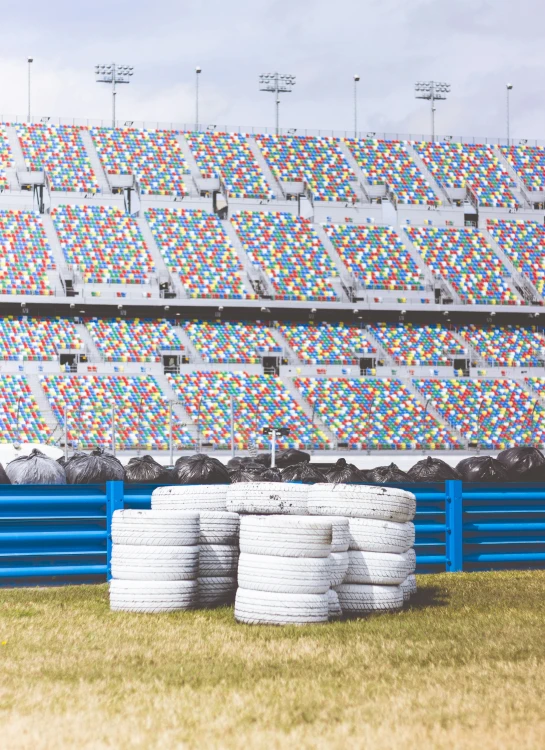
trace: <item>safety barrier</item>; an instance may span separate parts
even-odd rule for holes
[[[35,485],[0,485],[0,586],[36,586],[102,582],[108,578],[111,552],[111,520],[114,510],[122,508],[150,509],[152,492],[156,485],[126,485],[122,482],[109,482],[104,485],[39,486]],[[417,573],[425,573],[446,571],[545,568],[545,484],[495,485],[464,485],[458,481],[450,481],[443,484],[409,487],[417,496],[416,533]]]

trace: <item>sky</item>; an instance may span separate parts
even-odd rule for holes
[[[358,74],[358,129],[363,132],[421,135],[430,133],[430,102],[414,99],[414,82],[421,80],[445,81],[452,85],[447,101],[437,102],[436,133],[490,138],[506,136],[506,82],[514,85],[510,95],[510,127],[512,139],[543,138],[545,122],[545,47],[543,43],[545,4],[537,0],[374,0],[152,0],[24,0],[1,0],[0,53],[0,114],[4,119],[27,114],[27,57],[32,55],[31,104],[32,115],[111,121],[111,93],[107,85],[94,82],[94,65],[113,62],[134,65],[132,83],[118,87],[117,120],[192,124],[195,120],[195,67],[200,65],[200,123],[248,127],[274,126],[274,95],[259,91],[258,75],[276,71],[297,76],[293,92],[282,96],[280,122],[286,129],[352,131],[354,120],[353,75]]]

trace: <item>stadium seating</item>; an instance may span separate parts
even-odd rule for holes
[[[535,439],[543,443],[544,430],[543,419],[545,413],[541,405],[536,408],[535,420],[531,419],[535,401],[519,384],[512,380],[502,379],[419,379],[414,381],[415,386],[429,399],[437,411],[469,441],[478,442],[480,446],[488,449],[499,450],[509,447],[513,444],[528,443]]]
[[[5,129],[4,127],[0,125],[0,190],[5,190],[8,186],[7,178],[4,170],[14,166],[11,150]]]
[[[274,176],[281,182],[302,182],[308,185],[314,200],[353,202],[357,197],[351,183],[356,181],[356,177],[335,139],[324,137],[303,137],[272,135],[256,135],[255,138]]]
[[[359,356],[370,356],[375,353],[375,349],[365,336],[364,332],[358,327],[322,323],[315,324],[304,324],[290,323],[278,325],[278,329],[283,335],[300,360],[306,364],[359,364]]]
[[[61,318],[44,319],[8,316],[0,319],[0,360],[31,361],[47,361],[58,360],[60,350],[73,350],[82,349],[83,345],[72,322]]]
[[[109,448],[112,443],[112,406],[115,404],[116,446],[120,449],[135,449],[140,446],[150,450],[166,450],[169,446],[169,410],[168,403],[154,378],[150,376],[101,375],[41,375],[40,381],[59,423],[63,424],[65,404],[67,408],[68,436],[72,444],[81,447],[101,446]],[[178,419],[173,418],[173,436],[175,445],[190,447],[193,440]]]
[[[263,428],[277,426],[287,427],[291,430],[288,437],[278,437],[277,445],[281,448],[304,446],[312,446],[325,449],[328,440],[325,434],[314,426],[279,378],[269,375],[249,375],[245,373],[213,372],[200,371],[182,375],[169,375],[169,382],[179,395],[192,419],[198,426],[201,441],[223,448],[230,446],[230,401],[232,396],[236,445],[240,448],[248,448],[252,443],[259,449],[270,449],[270,440],[263,434]]]
[[[155,267],[139,228],[136,219],[115,207],[80,205],[67,205],[54,208],[51,212],[56,231],[67,262],[79,270],[85,283],[143,284],[148,282],[151,274],[155,273]]]
[[[440,366],[451,365],[453,357],[464,357],[464,348],[448,330],[439,324],[427,326],[414,326],[410,323],[393,325],[383,324],[370,327],[371,331],[386,351],[399,365],[414,366],[421,366],[425,365]]]
[[[105,319],[91,318],[84,322],[94,342],[106,361],[127,362],[161,362],[161,350],[179,350],[183,348],[176,334],[176,329],[166,320],[137,319]]]
[[[0,255],[0,294],[9,294],[53,295],[48,279],[47,272],[56,268],[39,214],[28,211],[8,210],[0,212],[0,246],[3,251]]]
[[[100,188],[80,135],[82,128],[73,126],[34,124],[17,124],[16,128],[27,166],[32,171],[46,171],[52,191],[87,192],[98,192]]]
[[[183,179],[183,174],[189,173],[181,148],[174,132],[168,131],[141,130],[126,128],[92,128],[91,135],[103,166],[107,174],[118,175],[133,174],[137,179],[141,194],[183,196],[187,193]]]
[[[26,443],[45,442],[48,438],[49,432],[46,424],[43,419],[26,378],[22,375],[0,374],[0,442],[17,443]]]
[[[516,326],[479,328],[474,325],[470,325],[459,329],[459,333],[473,348],[480,358],[484,359],[491,366],[523,367],[528,366],[543,366],[545,347],[545,336],[536,330]]]
[[[247,292],[243,279],[243,269],[235,249],[232,245],[218,217],[200,210],[176,210],[150,208],[145,214],[156,242],[171,273],[179,276],[190,298],[233,298],[242,299],[255,297]]]
[[[348,146],[356,161],[362,170],[369,184],[374,185],[387,185],[394,194],[397,201],[404,204],[435,205],[441,202],[421,173],[406,149],[403,143],[399,141],[382,141],[375,139],[356,140],[352,139],[345,139]]]
[[[309,220],[286,213],[239,212],[233,215],[231,220],[239,236],[242,246],[254,264],[261,267],[270,279],[274,288],[276,298],[283,299],[336,301],[337,297],[327,278],[338,275],[337,269],[322,244]]]
[[[432,272],[445,278],[450,282],[463,301],[469,304],[494,304],[513,305],[522,304],[522,300],[511,290],[505,279],[508,275],[507,271],[478,230],[470,227],[460,228],[440,228],[428,226],[424,227],[404,227],[407,234]]]
[[[545,290],[545,229],[542,224],[533,221],[490,219],[487,224],[488,230],[516,268],[530,279],[540,295]]]
[[[482,145],[440,142],[413,142],[413,146],[439,184],[445,188],[462,188],[469,187],[481,206],[488,207],[515,208],[518,204],[511,190],[517,187],[505,168],[501,163],[492,145]]]
[[[439,449],[449,446],[456,447],[458,442],[455,436],[437,422],[433,416],[426,412],[420,401],[398,380],[368,378],[362,379],[330,378],[299,378],[293,381],[310,404],[316,406],[317,413],[340,441],[348,443],[349,447],[371,449],[405,449],[429,446]]]
[[[263,356],[272,351],[281,354],[281,349],[267,327],[260,323],[224,322],[218,323],[196,320],[185,323],[183,327],[194,346],[206,363],[223,362],[259,364],[262,360]]]
[[[348,270],[364,288],[410,290],[420,290],[424,288],[424,279],[420,270],[395,231],[390,227],[382,226],[347,224],[325,224],[324,229]]]
[[[503,155],[507,159],[521,179],[524,184],[529,191],[543,191],[545,188],[545,147],[541,146],[532,146],[520,144],[521,145],[503,146],[498,146]]]
[[[274,197],[256,160],[249,146],[245,135],[234,133],[187,133],[186,137],[200,171],[203,178],[220,178],[224,184],[229,197],[240,198],[268,199]]]

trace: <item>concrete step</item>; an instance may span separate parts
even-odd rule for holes
[[[518,202],[525,208],[533,208],[533,204],[528,195],[527,190],[521,178],[508,160],[503,154],[499,147],[496,145],[495,152],[498,160],[508,173],[511,178],[516,184],[516,188],[512,190]]]
[[[248,292],[252,292],[253,288],[250,281],[260,281],[265,294],[272,297],[274,293],[272,285],[266,274],[262,268],[253,264],[244,250],[237,233],[230,220],[226,219],[221,221],[223,227],[234,249],[248,278],[243,280]]]
[[[34,398],[40,410],[40,415],[46,424],[51,439],[55,442],[59,441],[63,437],[62,426],[54,415],[51,405],[40,383],[39,374],[35,373],[27,373],[25,377]]]
[[[401,381],[411,393],[422,405],[425,409],[427,403],[427,412],[436,419],[437,422],[443,427],[453,433],[461,444],[465,445],[467,441],[456,427],[442,416],[425,397],[414,385],[412,379],[401,379]]]
[[[176,138],[181,148],[187,167],[190,171],[190,174],[183,175],[184,182],[188,195],[192,197],[198,197],[199,193],[195,182],[195,178],[198,179],[202,176],[194,156],[183,133],[177,133]]]
[[[24,157],[22,148],[17,133],[15,126],[6,126],[5,130],[12,154],[16,171],[29,171]]]
[[[539,294],[537,290],[528,277],[521,273],[515,266],[509,257],[504,251],[487,228],[484,226],[479,229],[486,241],[491,247],[511,275],[514,283],[521,287],[525,293],[525,297],[539,305],[545,303],[545,297]]]
[[[326,425],[320,416],[317,408],[315,409],[307,402],[299,390],[294,386],[293,378],[283,377],[282,381],[285,386],[294,400],[313,424],[317,428],[323,431],[330,442],[335,443],[337,442],[337,438],[331,430]]]
[[[180,394],[172,388],[167,376],[158,368],[153,372],[153,376],[161,389],[166,401],[173,403],[173,414],[191,435],[195,442],[197,437],[197,428],[184,407],[182,401]]]
[[[80,135],[88,156],[93,170],[99,184],[101,193],[105,195],[111,195],[112,193],[110,185],[108,181],[106,173],[101,163],[90,133],[88,129],[81,129]]]
[[[183,298],[187,298],[187,295],[179,277],[175,274],[171,274],[167,267],[161,252],[156,242],[150,227],[144,216],[140,215],[137,219],[138,225],[151,256],[154,262],[159,284],[163,282],[169,282],[176,292],[177,296]]]
[[[72,278],[73,273],[69,268],[60,243],[57,233],[56,233],[53,221],[49,213],[41,215],[42,222],[49,245],[56,264],[57,269],[62,278]]]
[[[247,136],[247,143],[255,158],[273,194],[279,199],[285,199],[285,195],[279,181],[275,178],[254,137],[252,136]]]
[[[440,201],[446,205],[452,205],[452,201],[445,190],[437,181],[421,157],[411,144],[407,142],[404,144],[407,151],[425,179],[428,183]]]
[[[80,323],[75,325],[78,334],[85,348],[87,356],[90,362],[96,362],[100,363],[104,361],[104,357],[94,340],[85,324]]]

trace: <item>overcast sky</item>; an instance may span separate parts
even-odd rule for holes
[[[194,121],[194,68],[201,65],[201,123],[257,126],[274,125],[274,95],[258,92],[258,74],[277,71],[297,75],[295,90],[281,99],[281,126],[299,128],[349,130],[353,127],[353,74],[362,76],[358,86],[360,129],[379,132],[424,134],[430,131],[429,102],[414,100],[414,81],[433,79],[452,84],[449,100],[437,103],[436,128],[437,133],[505,137],[506,128],[506,83],[511,82],[511,135],[515,138],[545,138],[545,47],[543,43],[545,12],[544,0],[279,0],[24,0],[0,0],[2,13],[0,29],[0,113],[4,116],[27,113],[27,56],[32,55],[32,110],[35,115],[111,119],[111,99],[107,86],[94,83],[94,64],[113,62],[133,64],[136,70],[130,85],[119,87],[118,119],[190,123]]]

